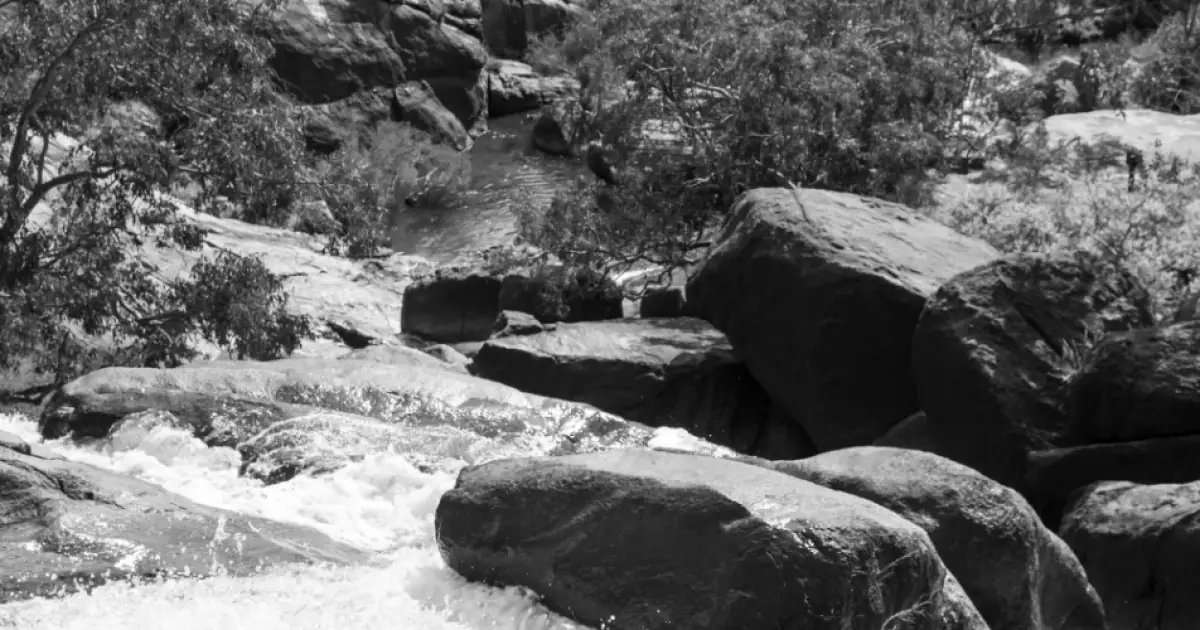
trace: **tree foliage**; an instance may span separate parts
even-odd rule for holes
[[[928,169],[947,166],[971,146],[972,134],[963,126],[967,96],[986,81],[989,61],[957,13],[939,1],[854,0],[834,3],[812,0],[745,3],[739,0],[692,3],[673,0],[622,0],[597,4],[591,17],[580,22],[563,42],[584,86],[574,126],[611,149],[620,172],[620,186],[586,185],[555,200],[548,212],[523,212],[524,237],[572,263],[606,267],[643,263],[673,266],[687,263],[703,245],[705,233],[742,190],[765,185],[800,185],[905,200],[920,189]]]
[[[295,187],[302,155],[299,128],[288,104],[275,93],[266,63],[270,49],[253,33],[272,7],[268,3],[254,7],[232,0],[56,0],[44,2],[0,0],[0,223],[0,365],[7,367],[32,355],[38,368],[66,375],[83,367],[91,346],[83,338],[106,334],[119,346],[137,351],[165,334],[164,316],[181,311],[185,324],[259,359],[289,350],[304,326],[283,316],[278,283],[260,266],[226,257],[201,265],[191,288],[167,281],[133,252],[152,240],[172,247],[199,249],[204,235],[179,217],[174,203],[160,193],[185,180],[198,187],[197,207],[210,208],[223,195],[268,216],[283,211],[288,191]],[[153,109],[151,116],[123,116],[139,104]],[[195,310],[196,299],[205,295],[206,309]],[[252,333],[247,324],[253,316],[261,330]],[[261,337],[262,330],[281,335],[272,341]],[[168,359],[157,350],[142,359]]]

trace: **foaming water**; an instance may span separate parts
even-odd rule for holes
[[[45,445],[67,458],[138,477],[201,503],[253,515],[312,526],[337,539],[378,552],[378,564],[368,567],[284,566],[253,577],[167,581],[134,587],[117,582],[61,599],[28,601],[0,606],[0,628],[118,630],[149,628],[196,629],[335,629],[360,630],[409,628],[427,630],[580,630],[587,628],[541,608],[532,595],[520,589],[499,589],[468,583],[444,565],[434,538],[434,512],[441,495],[454,486],[453,473],[424,474],[398,455],[373,456],[322,477],[301,476],[272,487],[237,475],[238,455],[230,449],[209,447],[184,432],[162,426],[121,436],[102,447],[81,447],[60,441]],[[14,416],[0,416],[0,428],[36,443],[39,439],[34,421]]]

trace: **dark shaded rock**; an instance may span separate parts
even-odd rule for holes
[[[704,321],[690,318],[626,320],[559,325],[554,330],[535,335],[494,338],[483,345],[472,365],[473,373],[538,395],[586,403],[631,420],[653,426],[681,427],[698,436],[741,452],[780,458],[801,458],[816,452],[801,428],[773,410],[769,397],[737,359],[723,334]]]
[[[1185,483],[1200,479],[1200,436],[1191,435],[1166,438],[1081,446],[1040,451],[1031,453],[1024,482],[1025,494],[1049,528],[1057,528],[1066,505],[1073,493],[1082,487],[1101,481],[1116,480],[1147,484]]]
[[[686,302],[683,287],[667,287],[656,289],[650,289],[642,296],[639,306],[639,316],[643,318],[665,318],[680,317],[684,315]]]
[[[799,461],[761,463],[777,471],[872,501],[926,530],[947,568],[953,573],[992,630],[1025,630],[1031,628],[1090,630],[1104,628],[1104,608],[1078,560],[1062,541],[1043,525],[1032,508],[1019,494],[971,469],[934,454],[898,448],[859,447],[828,452]]]
[[[411,124],[415,128],[430,134],[434,141],[452,146],[459,150],[464,150],[470,147],[471,139],[461,120],[443,105],[428,82],[409,82],[394,89],[393,119]]]
[[[503,278],[498,301],[501,310],[529,313],[542,323],[597,321],[623,318],[623,293],[611,278],[597,276],[588,270],[573,270],[560,266],[545,266],[518,273],[511,273]]]
[[[488,83],[488,106],[489,116],[496,117],[536,110],[549,103],[575,97],[578,92],[578,84],[572,77],[560,76],[549,77],[540,75],[527,64],[519,62],[493,59],[487,65]]]
[[[465,469],[437,507],[436,524],[440,549],[448,565],[470,580],[532,588],[549,608],[586,624],[615,630],[685,628],[744,630],[877,628],[894,616],[903,616],[909,628],[986,628],[976,611],[958,593],[961,588],[944,568],[927,535],[915,525],[873,503],[758,467],[714,458],[628,450],[559,458],[506,460]]]
[[[575,151],[568,139],[568,135],[558,117],[544,109],[542,114],[537,118],[532,130],[532,143],[535,148],[551,155],[570,157],[574,156]]]
[[[926,415],[923,411],[918,411],[891,428],[882,436],[873,442],[873,446],[902,448],[937,453],[941,450],[938,444],[937,436]]]
[[[1066,511],[1060,533],[1079,558],[1106,607],[1109,630],[1139,630],[1143,629],[1180,630],[1195,628],[1200,620],[1200,573],[1195,570],[1195,562],[1200,549],[1200,483],[1143,486],[1126,482],[1105,482],[1084,488]]]
[[[368,559],[366,554],[308,528],[275,522],[200,505],[150,484],[77,462],[43,459],[0,447],[0,551],[0,603],[33,597],[54,596],[114,580],[186,576],[205,577],[217,571],[236,576],[254,574],[271,565],[298,562],[360,563]]]
[[[995,258],[995,251],[984,243],[956,233],[901,206],[869,198],[817,190],[757,189],[740,196],[724,231],[715,238],[712,253],[687,284],[688,311],[720,328],[774,401],[796,420],[821,450],[869,443],[919,408],[911,371],[911,338],[927,296],[952,275]]]
[[[451,77],[435,77],[424,80],[438,99],[438,103],[456,117],[471,139],[487,132],[488,106],[488,87],[489,77],[484,71],[479,74],[463,78]]]
[[[432,277],[416,281],[405,289],[401,318],[401,328],[403,332],[416,334],[437,342],[449,343],[486,340],[491,334],[500,309],[501,279],[482,272],[457,272],[444,269]]]
[[[404,61],[389,45],[384,35],[374,24],[329,22],[322,24],[313,18],[304,1],[292,0],[273,21],[265,33],[275,49],[270,64],[277,74],[284,89],[308,103],[320,104],[344,99],[362,90],[396,85],[405,80],[407,71]]]
[[[1020,489],[1029,452],[1062,445],[1067,426],[1064,385],[1074,367],[1078,349],[1090,335],[1146,326],[1152,322],[1148,294],[1128,271],[1102,264],[1088,253],[1070,255],[1012,255],[961,274],[944,284],[926,305],[913,339],[913,366],[923,407],[943,455],[976,469],[999,482]]]
[[[475,80],[485,65],[488,55],[482,43],[478,38],[454,25],[453,21],[439,18],[446,14],[453,15],[455,5],[448,3],[440,7],[421,6],[415,2],[391,4],[384,27],[394,39],[396,52],[406,68],[408,80],[452,77]],[[478,4],[473,4],[473,8],[477,11]]]
[[[1179,324],[1115,334],[1105,338],[1084,355],[1082,368],[1070,379],[1068,409],[1072,442],[1084,444],[1123,441],[1200,434],[1200,320]]]
[[[494,332],[491,338],[496,339],[512,336],[525,336],[540,333],[546,330],[547,326],[542,324],[532,315],[518,311],[505,310],[500,312],[495,323]]]
[[[526,53],[531,42],[544,35],[562,35],[566,27],[581,14],[582,10],[579,6],[563,0],[482,0],[482,28],[484,41],[493,55],[510,59],[520,59]]]

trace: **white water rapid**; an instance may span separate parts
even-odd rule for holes
[[[455,484],[452,474],[423,474],[399,456],[369,458],[330,475],[315,477],[302,476],[271,487],[237,475],[238,455],[228,448],[209,448],[186,433],[161,426],[145,434],[97,448],[78,447],[64,441],[45,444],[67,458],[138,477],[203,504],[279,520],[309,525],[335,538],[377,552],[379,566],[334,568],[309,566],[277,567],[255,577],[167,581],[134,587],[119,582],[60,599],[39,599],[0,606],[0,628],[31,630],[484,630],[573,630],[587,628],[546,610],[528,592],[470,584],[446,567],[437,550],[434,532],[434,513],[441,495]],[[0,415],[0,430],[16,433],[32,444],[40,440],[34,421],[18,416]],[[652,446],[690,450],[688,436],[677,429],[659,430]]]

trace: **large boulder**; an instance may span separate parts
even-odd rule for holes
[[[869,500],[896,513],[925,530],[943,559],[992,630],[1025,630],[1031,628],[1089,630],[1104,628],[1104,608],[1076,557],[1054,533],[1046,528],[1022,496],[973,470],[934,454],[898,448],[859,447],[829,452],[799,461],[760,463],[780,472]]]
[[[470,148],[471,137],[462,120],[444,106],[428,81],[414,81],[396,87],[393,93],[393,118],[410,124],[415,128],[429,133],[434,141],[451,146],[461,151]],[[475,119],[468,117],[469,122]]]
[[[815,190],[774,188],[749,191],[737,200],[726,228],[716,237],[711,254],[687,285],[689,311],[722,329],[771,398],[801,424],[820,450],[867,444],[919,408],[911,371],[911,337],[927,297],[954,274],[992,260],[998,254],[985,243],[958,234],[899,205],[854,195]]]
[[[426,339],[444,343],[486,340],[491,334],[500,309],[499,298],[502,279],[481,271],[459,271],[447,269],[409,285],[404,292],[401,326],[403,332],[416,334]]]
[[[1200,434],[1200,320],[1115,334],[1101,340],[1086,353],[1082,366],[1070,379],[1068,406],[1069,428],[1073,441],[1081,443],[1104,443]]]
[[[755,466],[719,459],[671,453],[625,450],[566,457],[504,460],[465,469],[437,507],[436,524],[439,547],[448,565],[469,580],[531,588],[549,608],[585,624],[615,630],[685,628],[719,630],[880,628],[890,619],[903,619],[905,628],[987,628],[941,561],[924,530],[871,502]]]
[[[1077,367],[1084,344],[1095,335],[1151,325],[1148,293],[1128,270],[1104,263],[1088,253],[1052,255],[1011,255],[959,275],[943,285],[927,303],[912,341],[913,365],[922,405],[938,444],[938,453],[967,465],[1004,484],[1021,489],[1027,459],[1031,451],[1070,445],[1064,442],[1068,424],[1065,406],[1065,383]]]
[[[1143,486],[1126,482],[1104,482],[1082,489],[1065,514],[1060,533],[1078,556],[1106,606],[1109,630],[1182,630],[1196,628],[1200,621],[1200,574],[1195,570],[1197,555],[1200,551],[1200,483]]]
[[[705,321],[689,318],[643,319],[558,325],[555,329],[536,334],[493,339],[484,344],[475,358],[472,369],[476,375],[495,380],[534,394],[591,404],[598,408],[647,425],[681,427],[698,436],[741,452],[776,458],[802,458],[816,451],[800,427],[774,411],[770,400],[742,363],[735,359],[726,337]]]
[[[14,449],[6,442],[0,444],[0,569],[0,604],[30,597],[54,596],[109,581],[168,577],[253,574],[272,564],[303,562],[359,563],[368,560],[364,552],[337,542],[316,531],[301,526],[280,523],[201,505],[154,485],[77,462],[39,457],[26,449]]]

